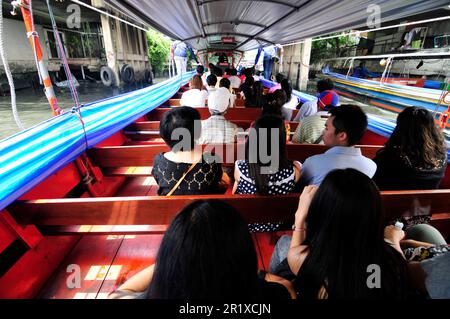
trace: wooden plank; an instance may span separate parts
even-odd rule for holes
[[[74,163],[72,162],[56,172],[50,176],[40,183],[38,187],[33,187],[30,191],[23,195],[20,199],[27,200],[38,199],[47,196],[51,193],[54,198],[64,197],[75,187],[80,183],[81,179],[78,171]],[[115,145],[123,145],[121,143]]]
[[[60,236],[56,237],[44,237],[35,248],[28,251],[14,265],[11,269],[0,278],[0,299],[28,299],[35,298],[39,292],[70,250],[79,240],[80,236]]]
[[[235,104],[236,107],[245,107],[245,100],[243,99],[236,99]]]
[[[168,101],[168,105],[172,107],[179,106],[181,105],[180,102],[181,99],[171,99]]]
[[[2,211],[1,213],[0,211],[0,254],[15,241],[18,237],[17,233],[11,229],[9,225],[3,220],[2,215],[6,213],[6,211]]]
[[[151,176],[151,172],[153,168],[154,167],[148,166],[150,167],[144,167],[140,166],[138,167],[125,167],[109,168],[105,168],[103,172],[104,172],[104,175],[109,176],[123,176],[134,177]]]
[[[4,210],[0,212],[0,223],[5,227],[9,228],[9,231],[13,232],[16,236],[16,238],[21,240],[28,248],[32,248],[36,247],[43,238],[42,234],[38,231],[34,225],[28,225],[24,227],[17,224],[16,220],[12,217],[8,211]]]
[[[213,198],[223,200],[239,210],[248,223],[263,222],[275,222],[279,221],[292,222],[298,203],[299,193],[276,197],[252,195],[213,195],[160,197],[156,196],[140,197],[64,199],[55,199],[19,202],[14,203],[10,210],[20,224],[32,224],[43,226],[96,225],[166,225],[170,223],[175,215],[185,206],[195,200]],[[390,220],[400,216],[427,215],[450,213],[450,190],[424,190],[420,191],[386,191],[381,194],[386,213],[386,218]]]
[[[133,145],[131,146],[121,146],[97,148],[91,149],[88,153],[94,165],[102,167],[119,167],[142,166],[152,166],[155,156],[161,153],[170,151],[169,147],[165,145]],[[223,161],[223,163],[233,164],[236,160],[245,158],[245,149],[244,144],[230,144],[228,145],[206,145],[202,146],[204,150],[209,152],[214,151]],[[303,162],[309,157],[315,155],[323,153],[330,148],[324,145],[306,144],[288,144],[287,149],[289,158]],[[358,146],[364,155],[370,158],[374,158],[381,146],[368,146]]]
[[[168,226],[169,225],[115,225],[109,226],[105,225],[101,226],[97,225],[83,225],[79,226],[78,225],[74,226],[43,226],[39,228],[44,235],[49,236],[76,235],[88,235],[92,236],[103,235],[145,235],[164,234]]]
[[[127,280],[140,271],[149,266],[155,263],[157,254],[163,237],[163,235],[146,235],[142,236],[125,236],[122,244],[115,257],[110,269],[111,269],[107,276],[108,280],[105,280],[99,293],[103,296],[108,294],[115,290]]]
[[[256,120],[261,114],[262,110],[257,108],[229,108],[226,114],[225,118],[229,120]],[[148,120],[153,121],[160,121],[164,114],[171,108],[156,108],[150,112],[147,116]],[[208,108],[195,108],[199,111],[202,121],[210,117],[210,113]],[[298,113],[294,110],[294,114]]]
[[[141,122],[137,122],[132,124],[125,129],[125,134],[131,134],[131,132],[151,132],[151,134],[158,134],[159,138],[160,121],[145,121]],[[254,120],[231,120],[231,122],[235,124],[240,128],[247,130],[250,126]],[[298,122],[289,122],[290,128],[293,133],[295,131],[299,124]]]
[[[17,202],[11,207],[11,211],[20,224],[34,224],[40,226],[96,225],[169,225],[176,213],[189,203],[197,199],[219,198],[229,203],[241,211],[248,222],[266,222],[282,220],[293,217],[298,203],[298,194],[277,197],[275,201],[273,197],[264,197],[253,195],[221,195],[211,196],[207,195],[195,196],[173,196],[169,198],[156,196],[142,197],[63,199],[54,199],[23,202]],[[280,200],[284,205],[284,212],[279,212]]]
[[[150,176],[145,177],[141,177],[127,178],[127,179],[123,186],[119,189],[115,195],[117,197],[141,196],[146,196],[150,193],[152,188],[157,188],[157,184],[154,178]]]
[[[123,240],[123,236],[89,236],[81,239],[76,246],[62,263],[58,269],[41,292],[38,297],[48,299],[93,299],[97,298],[104,280],[109,272],[111,264]],[[79,266],[81,278],[80,287],[71,288],[67,286],[67,281],[71,273],[67,272],[68,265],[75,265]]]

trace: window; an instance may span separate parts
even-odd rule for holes
[[[56,59],[61,58],[58,51],[57,46],[56,40],[54,35],[53,30],[45,30],[46,39],[47,51],[50,59]],[[60,36],[65,53],[67,54],[67,49],[65,46],[65,37],[64,33],[60,32],[59,31],[59,36]]]

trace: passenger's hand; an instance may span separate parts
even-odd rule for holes
[[[318,186],[312,185],[310,186],[306,186],[303,191],[299,199],[299,203],[297,211],[295,216],[296,222],[304,222],[306,219],[311,202],[318,188]]]
[[[393,225],[388,225],[390,226],[385,227],[384,234],[384,238],[394,244],[399,244],[401,240],[405,237],[405,232],[402,230],[398,228]]]

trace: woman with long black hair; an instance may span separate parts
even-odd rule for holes
[[[397,125],[383,149],[381,149],[374,160],[377,165],[377,170],[373,179],[381,190],[389,190],[426,189],[434,189],[438,188],[441,181],[444,176],[447,165],[447,148],[445,144],[444,135],[439,129],[435,123],[433,116],[428,110],[422,108],[408,107],[399,114],[397,120]]]
[[[110,298],[146,298],[153,299],[216,300],[241,298],[254,300],[263,299],[289,299],[291,296],[288,291],[281,283],[290,284],[279,278],[266,274],[264,279],[257,273],[257,255],[247,225],[239,213],[233,207],[226,203],[218,200],[200,200],[187,205],[175,218],[166,231],[157,255],[156,263],[137,274],[124,283]]]
[[[286,261],[290,270],[295,276],[294,285],[300,299],[368,299],[379,298],[402,299],[407,297],[407,265],[399,246],[385,241],[385,231],[389,233],[391,226],[386,229],[380,193],[371,179],[364,174],[354,169],[343,169],[330,172],[320,186],[307,186],[300,197],[298,209],[295,216],[292,238],[282,237],[276,247],[269,270],[275,274],[279,273]]]

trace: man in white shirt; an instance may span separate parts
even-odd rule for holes
[[[230,92],[230,82],[228,79],[224,78],[220,80],[219,84],[219,88],[218,88],[210,94],[209,93],[208,102],[208,107],[211,108],[215,108],[217,104],[218,105],[223,105],[221,104],[225,103],[227,104],[227,108],[230,107],[234,107],[236,98],[236,96]]]
[[[208,96],[209,95],[216,90],[218,89],[216,88],[217,82],[217,78],[214,74],[210,74],[206,79],[206,88],[208,92]]]

